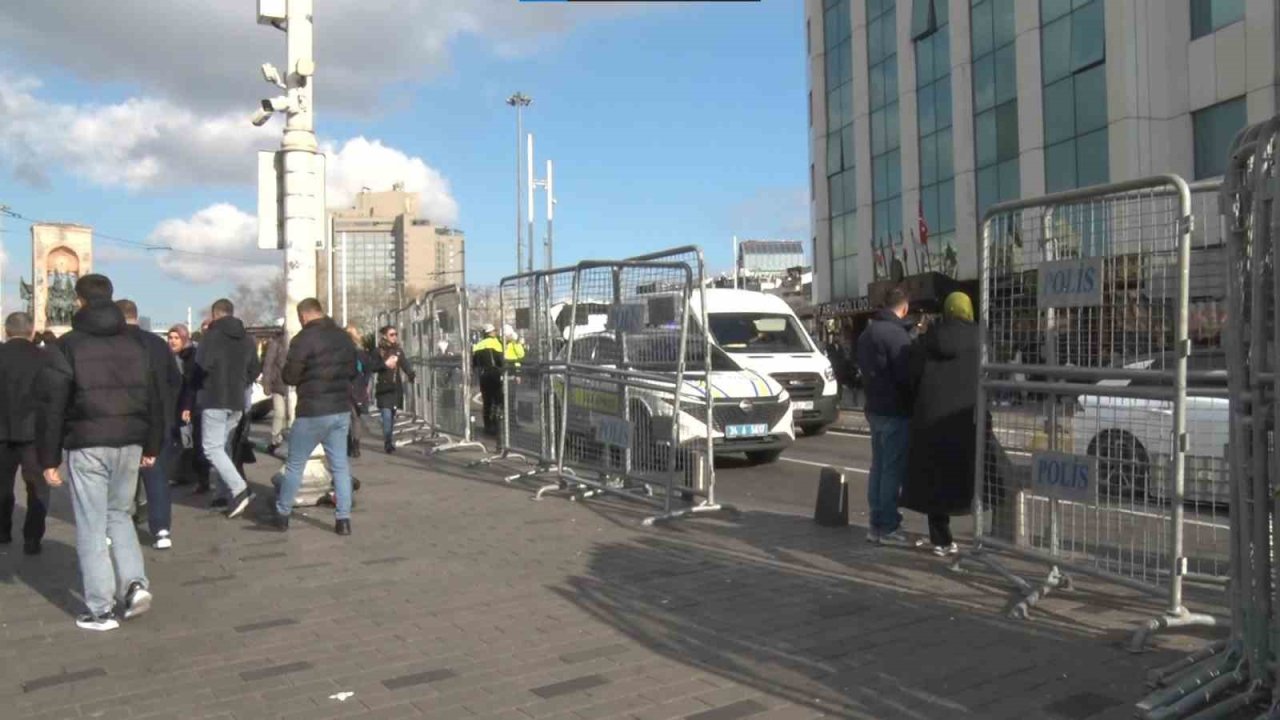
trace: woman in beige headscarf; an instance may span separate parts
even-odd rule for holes
[[[929,521],[930,539],[921,546],[932,545],[933,552],[940,556],[953,555],[958,550],[950,531],[950,516],[970,513],[974,487],[976,432],[975,415],[979,351],[979,336],[971,300],[963,292],[953,292],[944,302],[944,318],[919,339],[913,349],[912,369],[916,392],[910,428],[910,452],[907,475],[899,505],[926,514]]]

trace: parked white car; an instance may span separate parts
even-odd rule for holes
[[[770,376],[742,368],[724,352],[713,346],[710,379],[704,373],[685,371],[678,418],[680,447],[703,445],[709,437],[717,453],[742,453],[754,464],[773,463],[794,440],[791,399],[786,390]],[[622,417],[617,383],[605,381],[577,380],[570,387],[569,435],[588,435],[603,417]],[[663,392],[634,388],[629,391],[629,412],[634,440],[630,446],[672,445],[661,428],[670,426],[669,419],[674,413],[674,391]],[[674,373],[678,356],[678,334],[667,331],[657,331],[646,335],[628,337],[628,368],[659,374]],[[574,339],[572,362],[613,369],[623,365],[621,349],[613,333],[600,333]],[[706,393],[711,392],[713,404],[710,429],[706,424]],[[589,437],[579,437],[577,442],[584,447],[594,441]],[[666,423],[653,421],[658,418],[668,419]]]
[[[1151,497],[1165,501],[1169,495],[1168,482],[1173,439],[1173,403],[1168,401],[1095,395],[1085,395],[1078,398],[1078,409],[1071,423],[1074,452],[1099,457],[1099,491],[1123,499]],[[1222,504],[1228,503],[1227,452],[1229,413],[1228,399],[1195,394],[1195,387],[1226,387],[1226,378],[1209,382],[1190,382],[1186,410],[1189,446],[1184,486],[1184,499],[1188,502]],[[1225,356],[1221,350],[1196,350],[1188,360],[1188,371],[1225,370]],[[1126,365],[1130,369],[1171,368],[1173,360],[1168,354]],[[1135,383],[1127,380],[1104,380],[1097,385],[1128,386]]]

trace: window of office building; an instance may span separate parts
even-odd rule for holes
[[[1227,156],[1230,145],[1236,135],[1246,125],[1246,98],[1242,96],[1193,112],[1194,171],[1196,180],[1224,175],[1227,163]]]
[[[829,222],[831,241],[830,285],[833,297],[839,298],[859,295],[857,283],[857,243],[855,239],[856,209],[852,84],[851,11],[850,0],[824,0],[824,44],[827,52],[826,81],[828,124],[826,168],[829,197]]]
[[[1041,0],[1042,69],[1046,189],[1051,192],[1108,182],[1109,174],[1109,148],[1107,136],[1104,0]]]
[[[1244,19],[1245,9],[1245,0],[1190,0],[1191,26],[1191,38],[1195,39],[1212,33],[1226,26]]]
[[[932,248],[941,248],[950,243],[955,229],[951,77],[948,2],[944,0],[914,0],[912,34],[915,44],[919,140],[919,163],[921,194],[919,213],[925,221]],[[917,229],[912,228],[912,241],[918,241]]]
[[[971,46],[973,61],[973,88],[977,213],[979,220],[991,204],[1017,198],[1020,194],[1020,186],[1016,59],[1015,0],[976,0],[971,7]]]
[[[872,173],[873,221],[872,245],[878,250],[883,249],[886,256],[902,239],[901,163],[900,156],[896,14],[896,0],[865,0],[867,19],[867,55],[869,70],[869,99]]]

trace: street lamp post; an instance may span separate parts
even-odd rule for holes
[[[517,273],[524,272],[524,259],[523,220],[521,204],[522,200],[522,148],[523,138],[522,115],[523,109],[532,103],[532,99],[518,91],[507,99],[506,103],[516,109],[516,241]]]

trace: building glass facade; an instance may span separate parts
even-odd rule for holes
[[[1190,0],[1191,28],[1191,38],[1193,39],[1208,35],[1226,26],[1244,19],[1245,9],[1245,0]]]
[[[1223,175],[1226,168],[1228,150],[1236,135],[1246,124],[1246,98],[1242,96],[1194,112],[1192,116],[1193,128],[1193,145],[1195,180],[1204,179]]]
[[[1019,198],[1020,188],[1015,10],[1015,0],[974,0],[971,4],[971,50],[973,66],[974,145],[975,155],[977,216],[980,221],[986,209],[994,203]]]
[[[828,133],[826,141],[827,153],[826,170],[828,189],[831,245],[830,288],[839,293],[854,293],[858,285],[856,227],[856,198],[852,79],[851,0],[824,0],[824,44],[826,56],[827,120]]]
[[[898,53],[895,0],[865,0],[867,20],[867,56],[869,71],[869,96],[872,178],[873,220],[873,246],[887,250],[900,243],[902,230],[901,163],[899,124]]]
[[[1109,160],[1104,0],[1041,0],[1041,23],[1043,102],[1046,191],[1053,192],[1108,182]]]
[[[918,130],[919,139],[920,206],[917,211],[925,221],[932,250],[951,245],[955,230],[954,179],[949,13],[947,0],[913,0],[912,35],[915,47]]]

